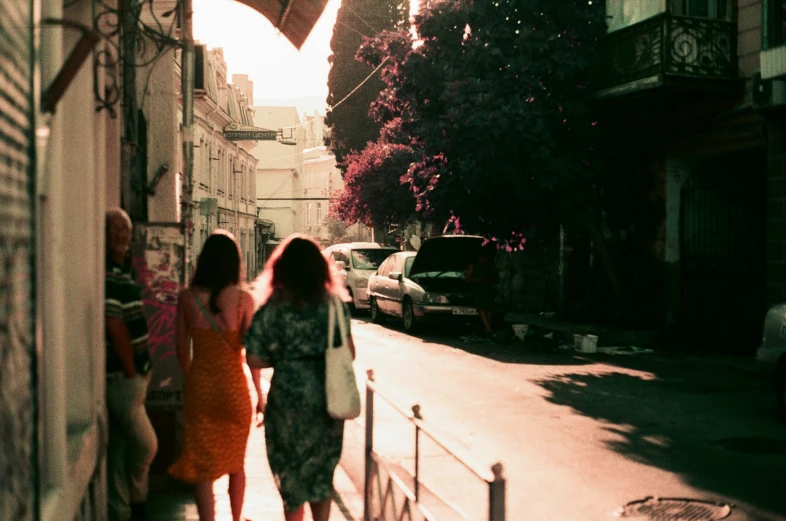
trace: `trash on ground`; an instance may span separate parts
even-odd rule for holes
[[[617,354],[624,354],[626,355],[651,353],[655,350],[647,348],[641,348],[634,346],[623,346],[621,347],[600,347],[596,350],[601,353],[614,355]]]
[[[554,335],[553,331],[544,335],[543,334],[543,338],[548,339],[553,339]]]
[[[459,337],[461,341],[468,344],[483,343],[489,343],[493,341],[489,338],[480,337],[475,335],[465,335],[460,337]]]

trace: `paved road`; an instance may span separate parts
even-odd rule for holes
[[[373,367],[378,386],[402,405],[420,404],[426,420],[443,434],[478,467],[486,468],[495,461],[503,461],[508,482],[507,520],[590,521],[611,519],[623,504],[649,496],[687,498],[732,503],[734,507],[728,521],[786,521],[786,428],[774,420],[769,386],[756,375],[736,367],[678,355],[585,355],[541,352],[522,345],[466,344],[450,334],[412,338],[395,327],[381,327],[361,319],[353,321],[353,332],[358,349],[357,372]],[[467,519],[483,519],[488,493],[435,447],[424,446],[423,472],[427,486],[465,513]],[[412,468],[412,428],[377,400],[376,447],[392,460],[406,468]],[[362,484],[362,421],[348,425],[343,465],[357,486]],[[756,444],[725,448],[722,440],[751,437],[764,438]]]

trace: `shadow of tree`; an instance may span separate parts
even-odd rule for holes
[[[728,450],[718,443],[727,438],[765,438],[778,440],[772,445],[786,447],[786,432],[775,419],[769,386],[751,374],[742,374],[732,368],[715,368],[698,365],[666,363],[653,358],[604,357],[612,365],[607,373],[563,374],[534,382],[550,393],[547,400],[555,404],[571,407],[576,413],[601,421],[608,435],[603,443],[610,449],[634,461],[678,474],[686,484],[714,495],[770,512],[786,515],[786,453],[777,450],[767,454],[753,454]]]

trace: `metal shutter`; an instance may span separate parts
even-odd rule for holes
[[[0,5],[0,448],[0,520],[29,520],[35,517],[33,454],[34,441],[33,416],[34,407],[32,370],[33,366],[32,303],[33,207],[32,72],[32,2],[28,0],[1,0]]]

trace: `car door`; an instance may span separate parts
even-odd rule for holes
[[[389,313],[398,317],[402,316],[403,308],[402,302],[403,300],[405,285],[403,281],[404,257],[400,255],[396,255],[390,258],[394,260],[394,261],[388,273],[387,279],[390,289],[390,297],[389,301],[390,309]],[[394,273],[402,274],[401,280],[397,280],[390,278],[390,274],[396,274]]]
[[[393,262],[394,256],[391,256],[383,262],[377,272],[377,276],[375,278],[377,282],[377,302],[379,309],[386,313],[390,314],[390,280],[388,277]]]

